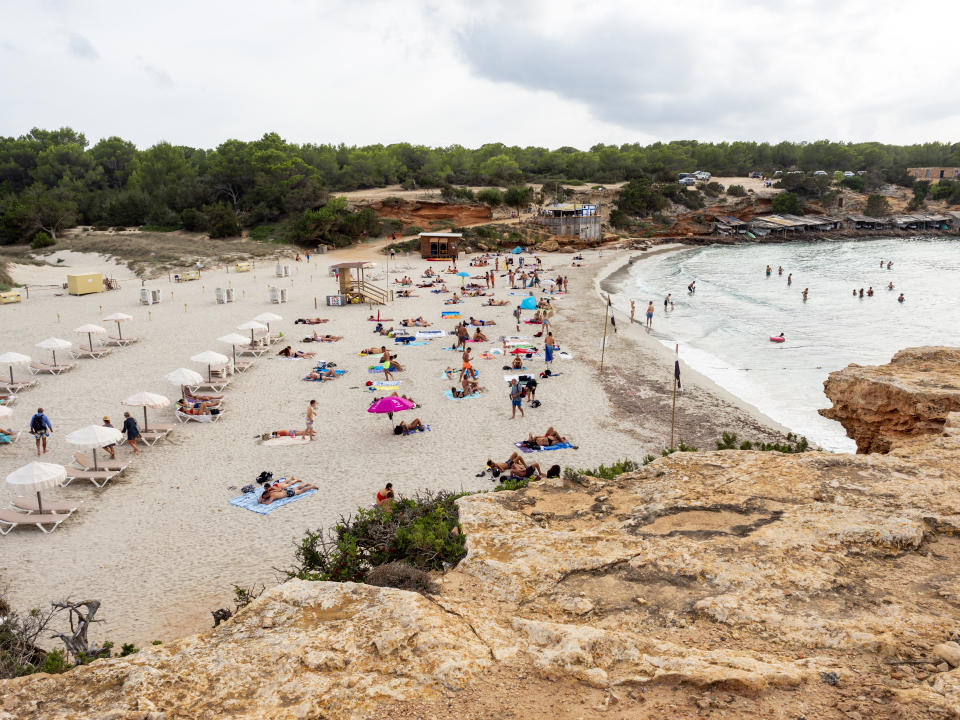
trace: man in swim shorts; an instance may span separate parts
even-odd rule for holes
[[[652,327],[652,323],[654,312],[654,306],[651,299],[648,305],[646,312],[646,327],[648,330]]]
[[[311,442],[315,439],[314,425],[316,414],[316,400],[314,399],[309,402],[306,414],[306,426],[305,433],[309,438]]]
[[[519,385],[517,378],[513,378],[510,382],[510,396],[512,408],[511,420],[515,418],[516,411],[519,409],[522,417],[525,415],[522,406],[522,402],[523,392]]]

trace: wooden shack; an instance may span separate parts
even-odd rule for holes
[[[425,259],[433,259],[454,260],[458,257],[459,244],[463,237],[461,233],[423,232],[418,235],[421,246],[421,256]]]
[[[344,303],[364,302],[374,304],[385,304],[392,299],[392,292],[373,284],[365,278],[365,271],[372,268],[372,264],[364,261],[339,263],[329,266],[329,270],[337,276],[339,293]]]

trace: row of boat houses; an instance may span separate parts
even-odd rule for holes
[[[789,214],[757,216],[747,221],[731,216],[715,216],[712,226],[713,232],[725,235],[743,234],[749,237],[762,237],[773,234],[779,234],[833,231],[844,229],[867,230],[904,230],[911,231],[960,229],[960,212],[943,213],[918,213],[888,216],[879,218],[853,214],[842,216],[809,215],[799,216]]]

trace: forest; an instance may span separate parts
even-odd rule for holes
[[[208,232],[211,237],[231,237],[247,229],[281,222],[285,240],[313,243],[332,238],[345,242],[378,229],[373,213],[351,212],[344,202],[332,202],[331,193],[397,184],[409,189],[461,186],[518,186],[528,182],[612,183],[635,179],[672,180],[679,171],[705,170],[719,176],[742,176],[756,170],[770,174],[776,170],[865,170],[889,182],[903,181],[907,166],[960,166],[960,144],[930,143],[906,146],[841,142],[780,143],[676,141],[650,144],[596,145],[588,149],[507,146],[496,142],[472,150],[458,145],[435,148],[404,143],[366,146],[289,143],[273,132],[253,141],[227,140],[214,149],[199,149],[160,142],[144,150],[116,136],[90,144],[83,133],[66,127],[55,130],[33,129],[23,136],[0,138],[0,244],[22,243],[51,244],[64,229],[80,224],[98,226],[151,226],[157,229],[182,229]]]

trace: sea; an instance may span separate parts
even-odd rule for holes
[[[897,350],[918,345],[960,345],[960,238],[916,237],[860,240],[721,245],[692,248],[653,256],[633,264],[613,301],[620,313],[629,313],[629,299],[636,300],[636,318],[642,322],[649,300],[656,306],[651,334],[671,349],[678,343],[680,359],[781,424],[826,450],[852,453],[856,448],[839,423],[821,417],[816,410],[831,406],[822,389],[828,373],[851,364],[884,364]],[[664,296],[672,294],[673,306],[664,311]],[[783,343],[770,342],[770,336],[785,335]],[[688,292],[688,284],[695,279],[696,291]]]

